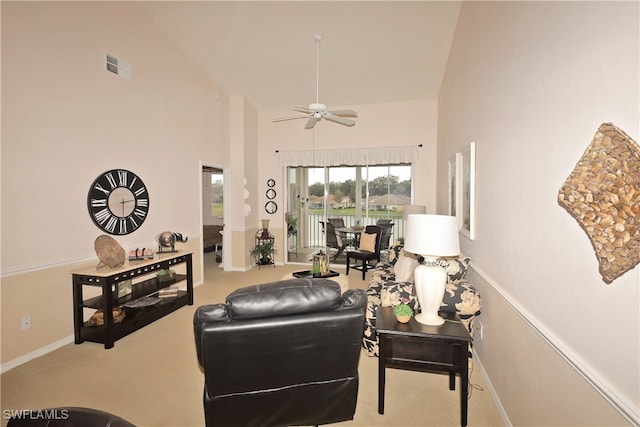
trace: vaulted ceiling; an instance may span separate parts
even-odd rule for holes
[[[285,110],[296,104],[306,105],[316,101],[316,34],[322,34],[323,39],[319,46],[319,101],[330,106],[341,106],[437,98],[459,14],[461,2],[455,1],[148,1],[136,3],[174,44],[210,76],[226,94],[243,97],[259,111]]]

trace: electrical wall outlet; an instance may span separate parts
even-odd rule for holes
[[[31,326],[31,317],[29,316],[23,316],[21,320],[21,329],[24,330],[29,329]]]
[[[478,334],[480,339],[483,339],[484,333],[484,328],[482,323],[477,321],[474,327],[474,335],[477,334]]]

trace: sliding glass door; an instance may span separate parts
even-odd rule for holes
[[[412,190],[412,170],[409,164],[393,165],[359,166],[305,167],[288,167],[288,204],[286,214],[288,229],[288,260],[306,262],[309,254],[319,249],[324,249],[326,236],[324,226],[325,220],[348,230],[351,226],[374,224],[384,221],[391,224],[391,241],[403,238],[403,206],[411,204]],[[348,239],[343,229],[338,240],[353,244],[353,240]],[[343,259],[338,257],[333,261],[340,263]]]

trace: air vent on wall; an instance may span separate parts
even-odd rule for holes
[[[119,59],[114,55],[109,53],[105,53],[106,67],[107,71],[125,78],[128,79],[130,78],[130,64],[126,61]]]

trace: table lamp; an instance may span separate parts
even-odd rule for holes
[[[426,214],[426,206],[422,205],[405,205],[404,208],[403,212],[404,228],[404,234],[406,237],[407,233],[407,219],[409,215],[416,214]]]
[[[418,215],[412,214],[407,216],[407,230],[405,241],[404,250],[410,252],[421,255],[425,258],[424,264],[417,266],[414,271],[415,288],[421,310],[415,317],[418,322],[428,325],[441,325],[445,321],[437,314],[444,295],[447,278],[446,270],[437,264],[437,259],[441,257],[459,256],[459,249],[458,226],[456,217],[440,215]]]

